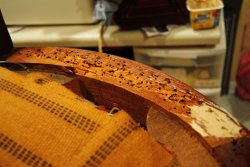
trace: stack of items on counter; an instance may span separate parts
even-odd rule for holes
[[[114,21],[119,25],[121,29],[130,30],[142,28],[142,29],[148,37],[160,35],[165,35],[169,33],[174,28],[179,25],[184,25],[190,23],[193,29],[196,30],[207,29],[216,27],[219,23],[221,11],[224,6],[222,0],[186,0],[166,1],[158,0],[153,3],[150,1],[143,1],[139,0],[133,1],[128,1],[124,0],[119,6],[119,10],[115,14]]]
[[[163,47],[165,46],[151,47],[134,47],[134,56],[135,60],[163,71],[177,78],[205,94],[215,102],[219,102],[220,98],[221,86],[223,72],[224,59],[226,51],[224,29],[224,25],[218,23],[223,23],[223,19],[221,14],[224,6],[221,0],[189,0],[185,1],[174,1],[177,3],[182,5],[173,7],[173,9],[176,9],[175,14],[178,14],[177,10],[182,11],[183,4],[186,11],[182,13],[182,18],[186,18],[184,22],[180,23],[174,20],[169,19],[169,21],[164,24],[160,23],[153,26],[148,24],[146,25],[151,27],[143,27],[142,29],[145,33],[147,37],[166,35],[166,42],[169,34],[172,37],[176,35],[170,33],[176,29],[177,35],[182,26],[186,30],[185,33],[197,33],[198,35],[202,35],[202,33],[213,33],[209,30],[215,29],[221,31],[220,40],[212,45],[196,43],[196,46],[190,46],[189,41],[183,42],[182,45],[178,45],[178,41],[174,44],[169,44],[172,46]],[[155,37],[156,41],[161,38]],[[140,3],[135,3],[136,5],[140,6]],[[138,13],[141,9],[138,6]],[[192,36],[190,36],[190,41],[192,40]],[[169,1],[167,5],[171,4]],[[211,91],[208,89],[214,89]]]

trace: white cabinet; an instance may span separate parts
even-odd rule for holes
[[[170,47],[134,47],[134,54],[135,60],[140,62],[154,67],[184,82],[193,87],[210,98],[214,101],[218,101],[220,96],[221,85],[223,72],[224,62],[226,50],[224,24],[221,23],[220,28],[222,34],[219,43],[215,45],[205,46],[191,46],[186,47],[182,46]]]

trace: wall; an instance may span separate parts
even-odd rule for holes
[[[250,2],[249,2],[250,0],[243,0],[242,7],[241,11],[236,35],[234,52],[233,56],[232,65],[231,77],[231,81],[235,81],[237,73],[238,67],[238,65],[242,56],[248,51],[250,51]]]

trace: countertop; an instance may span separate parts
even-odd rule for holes
[[[100,36],[100,27],[99,23],[94,25],[66,25],[44,26],[27,26],[19,27],[12,26],[8,28],[15,47],[45,46],[54,46],[77,47],[94,47],[98,46],[98,40]],[[108,27],[103,36],[103,46],[110,46],[114,47],[119,46],[137,46],[135,47],[144,46],[183,46],[214,45],[219,43],[221,34],[219,27],[213,29],[203,30],[196,31],[192,29],[190,25],[180,26],[172,30],[169,34],[162,36],[150,37],[146,37],[144,33],[141,30],[125,31],[120,30],[118,26],[114,25]]]

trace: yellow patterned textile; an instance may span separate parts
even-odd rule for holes
[[[76,95],[64,87],[50,79],[40,74],[30,74],[26,76],[22,76],[6,69],[0,67],[0,161],[0,166],[6,167],[11,166],[68,166],[70,167],[79,166],[166,166],[171,163],[172,158],[171,154],[148,136],[147,132],[138,125],[126,112],[122,110],[116,114],[111,116],[106,113],[99,110],[95,105],[84,99]]]

